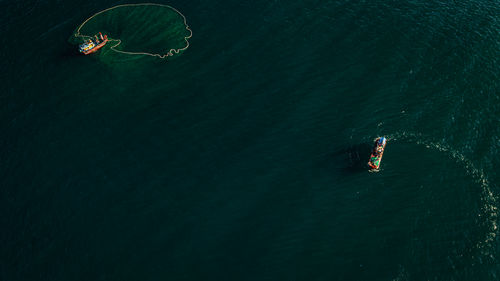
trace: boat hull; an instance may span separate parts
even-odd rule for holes
[[[93,53],[94,53],[100,49],[105,46],[108,41],[108,39],[105,39],[104,41],[97,45],[93,48],[89,50],[81,52],[84,54],[87,55]]]
[[[386,139],[381,137],[380,137],[375,140],[375,145],[373,150],[370,156],[370,160],[368,162],[368,166],[373,170],[378,170],[380,167],[381,162],[383,154],[385,150],[386,143]],[[377,154],[376,151],[378,147],[379,147],[383,148],[381,152]],[[383,142],[382,145],[378,145],[378,144],[381,139],[382,139]]]
[[[94,53],[106,45],[108,41],[108,39],[107,35],[104,35],[104,37],[100,31],[97,36],[96,34],[95,37],[95,41],[94,39],[90,39],[80,45],[80,52],[86,55],[93,53]]]

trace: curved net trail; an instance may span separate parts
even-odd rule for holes
[[[444,143],[427,140],[424,135],[405,132],[393,134],[387,136],[389,140],[395,141],[400,140],[417,144],[418,145],[422,145],[429,149],[435,150],[445,154],[459,164],[464,167],[465,172],[472,177],[474,181],[480,188],[481,194],[480,196],[482,205],[480,217],[487,230],[483,239],[476,242],[476,248],[480,250],[481,254],[492,261],[496,262],[495,252],[496,248],[495,242],[499,232],[497,221],[499,217],[498,203],[487,176],[482,169],[478,168],[473,162],[461,153],[453,149]]]
[[[192,32],[187,23],[185,16],[176,9],[167,5],[151,3],[142,3],[138,4],[127,4],[119,5],[106,9],[95,14],[87,19],[75,30],[73,39],[79,41],[87,39],[92,37],[99,32],[108,35],[110,45],[109,50],[122,54],[129,55],[143,55],[161,58],[163,59],[186,50],[189,46],[189,40],[192,36]]]

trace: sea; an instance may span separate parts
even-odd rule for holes
[[[0,280],[172,280],[259,280],[500,280],[499,214],[500,176],[496,167],[500,165],[500,2],[496,0],[327,0],[157,1],[181,11],[193,33],[188,49],[166,59],[137,57],[116,61],[104,60],[102,52],[83,57],[68,40],[77,26],[94,13],[127,2],[104,0],[3,0],[0,9]],[[366,166],[375,138],[385,136],[388,140],[379,172],[370,172]]]

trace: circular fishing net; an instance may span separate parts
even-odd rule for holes
[[[192,36],[192,32],[186,22],[186,18],[179,11],[172,7],[167,5],[148,3],[141,4],[127,4],[115,6],[96,13],[84,21],[75,31],[70,41],[74,43],[81,43],[85,40],[92,37],[100,32],[104,35],[107,35],[109,40],[104,49],[109,50],[126,55],[146,55],[161,58],[165,58],[173,55],[185,50],[189,47],[189,40]]]

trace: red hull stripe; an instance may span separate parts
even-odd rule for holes
[[[107,37],[105,40],[98,45],[91,49],[87,51],[82,52],[86,55],[90,54],[95,52],[104,46],[108,41]]]

